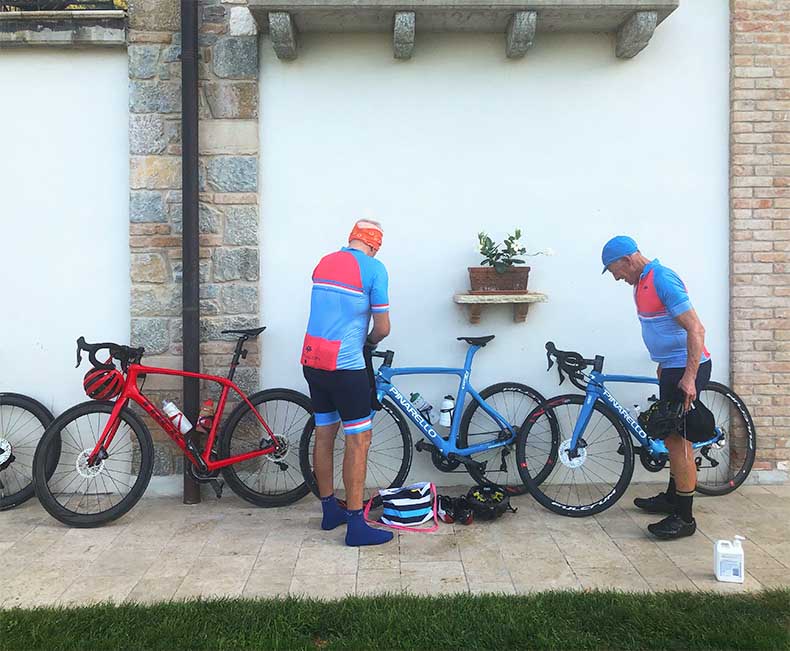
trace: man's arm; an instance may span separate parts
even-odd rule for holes
[[[389,312],[382,312],[380,313],[373,313],[373,327],[367,338],[367,342],[376,345],[390,334],[390,323]]]
[[[696,389],[695,382],[704,346],[705,329],[694,309],[693,308],[675,317],[677,323],[687,331],[687,359],[685,371],[678,385],[685,394],[685,409],[688,410],[692,401],[696,399]]]
[[[389,305],[388,290],[388,275],[384,266],[380,263],[376,269],[370,296],[370,307],[373,319],[373,327],[367,338],[369,344],[375,345],[389,335],[390,331]]]

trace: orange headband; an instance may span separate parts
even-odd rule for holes
[[[382,245],[382,232],[376,228],[365,228],[355,224],[349,236],[349,242],[356,239],[361,241],[371,247],[376,253]]]

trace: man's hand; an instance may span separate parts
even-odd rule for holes
[[[697,396],[695,382],[695,377],[692,377],[685,373],[684,374],[678,384],[678,388],[684,393],[684,412],[686,412],[690,409],[691,403],[695,400]]]

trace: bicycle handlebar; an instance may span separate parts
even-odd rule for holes
[[[551,369],[556,358],[558,368],[558,372],[561,385],[565,379],[563,371],[566,373],[572,384],[583,391],[587,390],[586,389],[585,379],[583,375],[583,371],[592,365],[594,371],[601,372],[603,368],[604,356],[596,355],[594,359],[585,359],[581,354],[571,351],[564,351],[557,349],[554,343],[550,341],[545,346],[547,353],[548,364],[547,371]]]
[[[394,351],[389,350],[382,352],[371,350],[370,355],[372,357],[378,357],[384,360],[381,366],[391,366],[394,358]]]
[[[123,371],[126,372],[130,363],[139,363],[145,351],[143,347],[135,348],[108,342],[92,344],[86,342],[84,337],[80,336],[77,340],[77,362],[76,367],[80,366],[82,359],[82,351],[87,352],[91,363],[96,367],[106,366],[111,359],[117,359],[121,364]],[[105,362],[99,362],[96,358],[96,353],[103,349],[107,349],[110,355],[110,359]]]

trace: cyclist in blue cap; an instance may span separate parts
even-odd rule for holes
[[[643,339],[653,361],[657,362],[661,400],[683,399],[686,411],[708,383],[711,373],[711,357],[704,344],[705,329],[691,303],[685,285],[674,271],[660,264],[658,259],[650,260],[641,253],[635,241],[628,236],[616,236],[607,242],[602,251],[603,274],[608,270],[616,280],[622,280],[634,287],[634,297],[641,326]],[[636,498],[634,502],[636,506],[651,513],[665,513],[669,516],[657,523],[648,525],[648,530],[658,538],[670,539],[693,535],[697,528],[692,512],[693,496],[696,485],[696,468],[691,443],[693,432],[679,432],[665,438],[670,460],[670,477],[667,490],[651,498]]]

